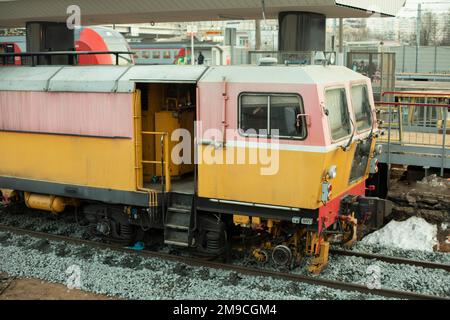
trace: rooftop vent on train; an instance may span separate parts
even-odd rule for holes
[[[261,66],[273,66],[278,64],[278,59],[274,57],[263,57],[265,58],[261,58],[258,62],[258,65]]]

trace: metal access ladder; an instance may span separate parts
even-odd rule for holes
[[[166,213],[164,239],[165,244],[183,247],[190,247],[190,232],[193,227],[194,195],[177,193],[171,193],[169,196],[168,205]]]

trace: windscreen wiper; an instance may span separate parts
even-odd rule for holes
[[[356,132],[356,126],[355,126],[351,117],[349,117],[351,125],[352,125],[353,129],[352,134],[349,140],[349,141],[345,147],[341,146],[341,147],[343,150],[343,151],[347,152],[351,146]]]

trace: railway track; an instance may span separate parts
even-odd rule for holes
[[[176,256],[169,254],[159,252],[147,251],[139,251],[110,244],[80,239],[34,231],[3,225],[0,224],[0,231],[10,232],[19,235],[25,235],[41,239],[45,239],[51,241],[63,242],[75,245],[84,245],[104,250],[108,249],[118,252],[136,254],[152,258],[158,258],[170,261],[177,262],[196,267],[203,267],[231,271],[246,275],[268,277],[313,285],[324,286],[329,288],[375,295],[391,298],[414,300],[450,300],[450,298],[384,288],[378,289],[370,289],[366,286],[358,284],[326,279],[295,274],[241,266],[205,260],[197,258]],[[359,253],[336,250],[333,250],[334,254],[350,255],[381,260],[389,262],[400,261],[404,263],[412,265],[429,266],[433,269],[438,268],[437,264],[418,261]],[[438,265],[443,268],[448,271],[449,266],[445,265]]]
[[[372,259],[389,263],[398,264],[402,264],[430,269],[440,269],[445,271],[450,272],[450,265],[438,263],[423,261],[409,259],[397,257],[388,256],[384,255],[373,254],[353,251],[336,249],[332,249],[329,253],[336,255],[347,256],[360,257],[366,259]]]

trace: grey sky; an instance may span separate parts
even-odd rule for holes
[[[402,16],[416,16],[418,3],[422,3],[422,6],[423,10],[429,10],[436,13],[440,13],[448,11],[450,8],[450,0],[407,0],[406,4],[399,15]]]

